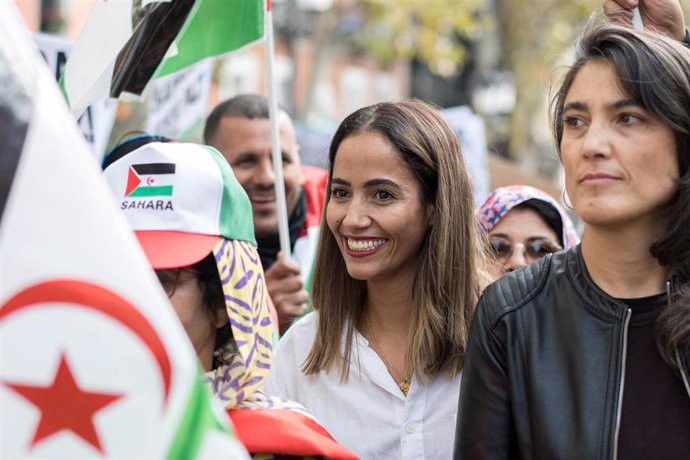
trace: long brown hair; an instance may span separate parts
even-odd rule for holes
[[[419,182],[425,204],[434,204],[433,221],[420,250],[420,265],[413,287],[413,312],[411,338],[407,351],[405,366],[420,375],[432,377],[444,372],[451,376],[457,374],[463,367],[469,327],[480,292],[486,283],[485,260],[475,215],[472,185],[463,157],[459,138],[437,110],[428,104],[415,100],[381,103],[360,109],[350,115],[341,123],[331,143],[329,154],[329,185],[324,206],[313,281],[312,303],[319,313],[317,333],[304,366],[305,374],[314,374],[337,367],[343,381],[347,380],[355,331],[363,316],[366,296],[366,282],[350,277],[336,241],[326,223],[326,211],[329,201],[334,162],[340,145],[344,139],[367,132],[379,132],[395,147],[402,161]]]
[[[578,71],[587,63],[593,60],[604,61],[612,66],[626,95],[659,120],[671,128],[675,134],[679,176],[676,192],[668,204],[659,211],[659,218],[668,222],[665,232],[650,247],[651,254],[656,257],[661,265],[668,267],[677,274],[679,280],[671,304],[660,313],[655,326],[657,344],[665,361],[674,368],[678,369],[677,352],[690,352],[690,239],[687,232],[690,227],[690,51],[678,42],[658,34],[602,23],[594,23],[588,27],[576,47],[575,63],[570,67],[561,86],[552,101],[552,128],[559,153],[563,130],[563,108],[566,95]]]

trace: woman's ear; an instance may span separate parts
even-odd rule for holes
[[[227,312],[228,311],[224,308],[216,310],[213,325],[216,329],[220,329],[221,328],[226,324],[227,324],[229,320]]]

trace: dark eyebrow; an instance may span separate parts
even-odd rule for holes
[[[585,111],[587,108],[587,104],[577,101],[573,101],[575,102],[570,102],[564,105],[562,112],[564,113],[570,110],[581,111]]]
[[[336,184],[341,185],[348,186],[352,185],[349,182],[339,178],[332,178],[331,181],[332,184]]]
[[[386,179],[373,179],[368,181],[364,184],[367,188],[371,187],[380,186],[382,185],[394,188],[398,190],[402,190],[402,188],[396,183],[390,180]]]
[[[607,109],[617,110],[628,107],[633,106],[639,106],[638,103],[631,99],[622,99],[607,105]],[[564,105],[563,112],[571,110],[580,111],[586,111],[588,108],[587,104],[579,101],[574,101],[568,103]]]
[[[619,109],[628,107],[633,106],[639,106],[639,104],[633,100],[631,99],[625,99],[614,102],[614,103],[609,105],[609,108],[614,109]]]
[[[252,152],[243,152],[239,154],[235,157],[235,161],[237,161],[249,159],[254,159],[258,156],[256,153]]]
[[[403,190],[403,188],[395,182],[388,179],[373,179],[368,181],[363,185],[368,188],[379,186],[387,186],[393,188],[397,190]],[[341,185],[350,187],[351,183],[345,180],[340,178],[334,177],[331,181],[332,185],[333,184]]]
[[[233,162],[247,161],[248,160],[255,161],[264,155],[249,151],[251,152],[244,152],[237,154]],[[293,162],[294,158],[285,150],[281,150],[281,157],[285,163],[285,161]],[[272,163],[273,160],[272,153],[269,158]]]

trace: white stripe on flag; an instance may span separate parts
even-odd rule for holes
[[[33,46],[13,3],[0,1],[0,68],[9,69],[9,76],[32,91],[25,93],[35,100],[18,167],[0,226],[0,349],[2,353],[0,379],[0,458],[50,457],[195,458],[207,439],[219,433],[227,438],[232,449],[212,452],[212,457],[248,458],[240,445],[211,414],[207,391],[201,386],[195,352],[126,221],[120,213],[94,159],[42,59]],[[2,110],[18,110],[15,98],[0,97]],[[81,401],[68,411],[62,410],[66,393]],[[189,420],[206,420],[206,424],[189,424]]]

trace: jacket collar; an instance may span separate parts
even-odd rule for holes
[[[581,253],[581,244],[563,253],[565,268],[568,276],[576,290],[580,293],[582,299],[586,302],[585,307],[600,317],[618,322],[624,320],[628,307],[622,302],[608,295],[596,285],[590,276]],[[679,365],[683,368],[683,382],[688,393],[690,395],[690,349],[678,352]],[[671,294],[676,293],[682,280],[675,274],[669,280]]]
[[[587,300],[585,307],[599,316],[610,320],[621,321],[625,318],[628,308],[624,303],[610,296],[598,287],[591,278],[584,261],[581,250],[581,244],[578,245],[565,253],[565,269],[574,286],[580,293],[583,299]]]
[[[624,319],[628,307],[622,302],[610,296],[598,287],[591,278],[583,258],[581,248],[581,244],[578,245],[565,253],[565,263],[568,276],[572,281],[577,290],[586,298],[592,300],[591,305],[587,305],[598,312],[607,316],[620,320]],[[670,294],[677,293],[682,282],[679,276],[673,275],[668,281],[670,284]]]

